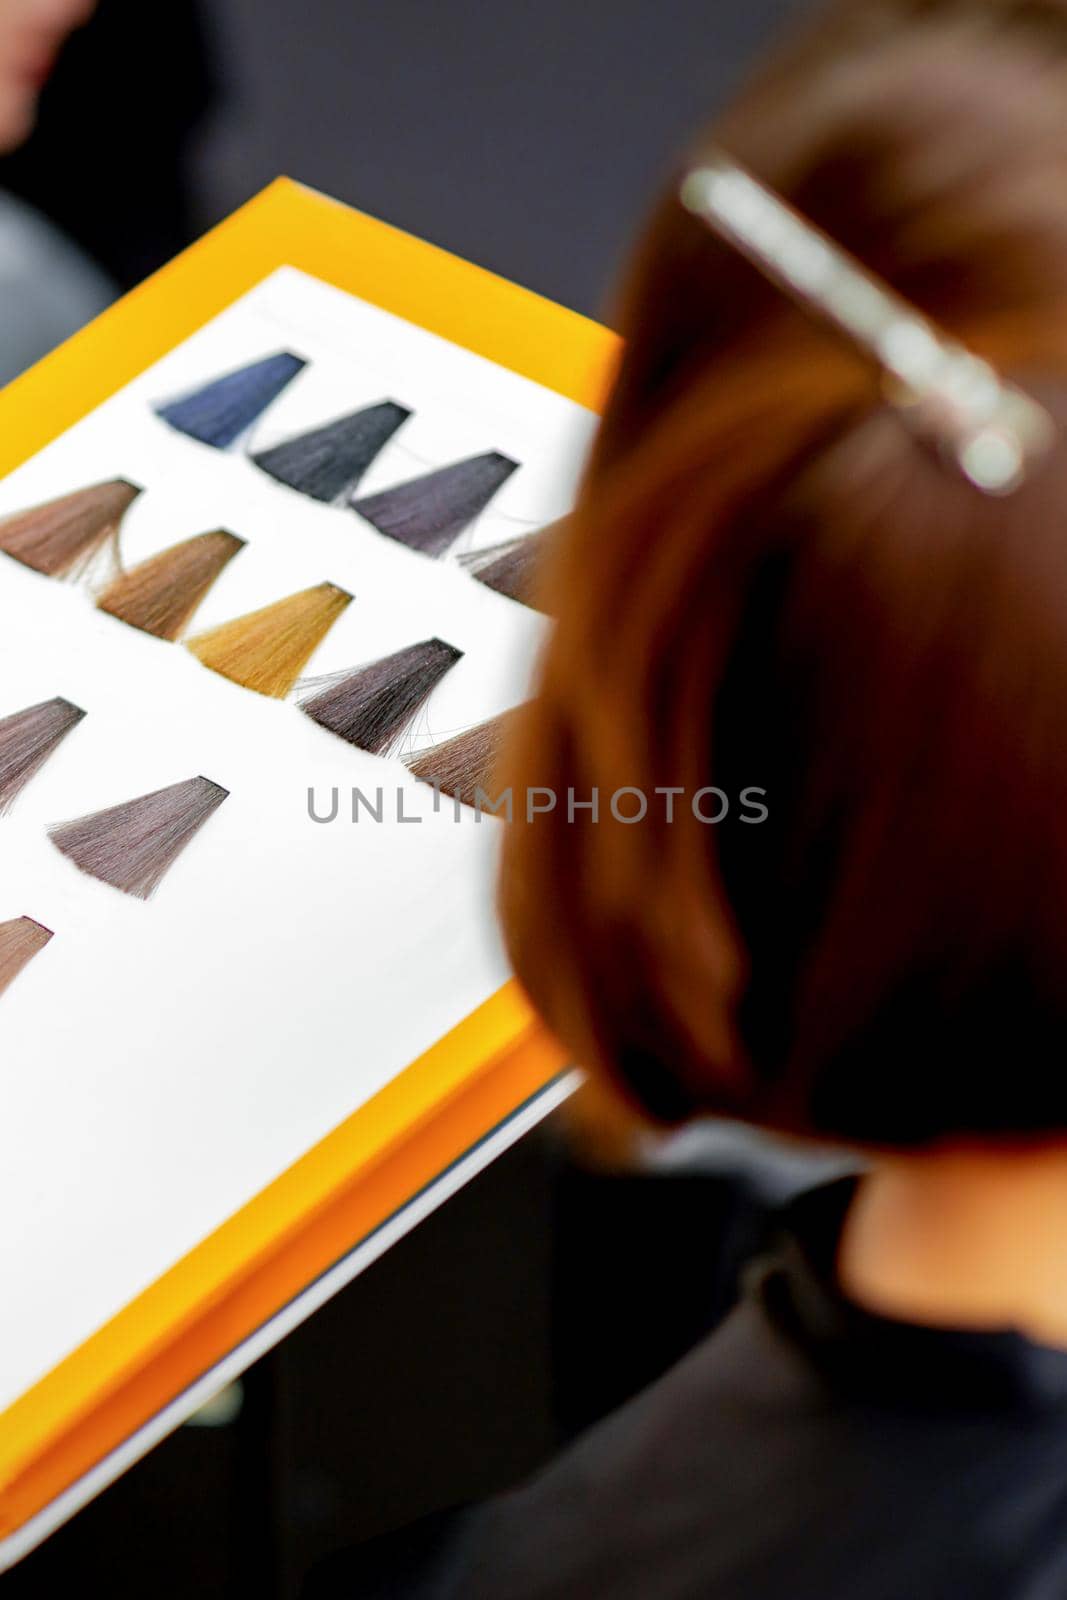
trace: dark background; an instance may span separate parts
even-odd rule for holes
[[[715,109],[764,39],[791,7],[781,0],[513,0],[211,0],[198,7],[175,0],[104,0],[96,21],[70,45],[47,92],[39,132],[24,151],[0,163],[0,185],[21,192],[76,236],[127,287],[279,173],[303,180],[583,312],[602,312],[630,236],[686,137]],[[393,1527],[426,1510],[491,1491],[528,1469],[550,1449],[557,1432],[550,1399],[550,1236],[558,1156],[552,1136],[530,1138],[395,1249],[246,1378],[243,1413],[227,1428],[183,1428],[4,1581],[11,1599],[81,1593],[144,1597],[291,1596],[307,1563],[338,1542]]]
[[[0,184],[22,190],[75,231],[127,284],[284,172],[577,309],[596,316],[636,225],[685,141],[723,99],[763,40],[802,0],[474,0],[103,0],[94,23],[72,41],[45,96],[41,130],[27,150],[0,163]]]

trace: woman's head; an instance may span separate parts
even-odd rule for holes
[[[714,1109],[795,1130],[908,1146],[950,1136],[1065,1131],[1067,1123],[1067,661],[1067,70],[1024,29],[996,30],[953,15],[773,71],[720,122],[715,139],[911,300],[1043,402],[1059,426],[1056,444],[1012,497],[986,498],[906,429],[865,361],[799,311],[667,195],[641,248],[624,301],[626,353],[577,511],[545,577],[559,622],[507,776],[555,791],[556,807],[510,829],[502,893],[518,973],[561,1038],[665,1118]],[[637,789],[649,807],[640,822],[615,821],[607,801],[621,788]],[[697,819],[692,797],[714,785],[731,807],[718,825]],[[566,804],[601,793],[600,818]],[[764,789],[765,821],[741,798]]]
[[[14,148],[32,131],[38,97],[64,41],[70,33],[88,19],[95,6],[95,0],[0,0],[0,153]]]

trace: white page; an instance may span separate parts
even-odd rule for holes
[[[0,921],[28,914],[56,933],[0,1000],[0,1405],[5,1406],[500,986],[508,974],[491,910],[499,822],[442,804],[397,761],[361,754],[313,723],[290,701],[267,700],[205,669],[183,646],[154,639],[93,608],[90,584],[49,580],[0,555],[0,716],[61,694],[88,712],[0,822]],[[450,559],[433,561],[379,535],[350,510],[320,505],[272,481],[236,450],[216,451],[176,433],[152,413],[152,404],[282,348],[310,362],[251,432],[254,449],[380,399],[393,398],[415,412],[361,482],[364,493],[482,450],[499,449],[522,463],[458,547],[495,543],[567,511],[595,422],[590,413],[548,390],[288,267],[281,269],[0,483],[0,516],[114,475],[145,486],[121,533],[127,566],[193,533],[224,525],[249,541],[205,599],[192,633],[329,578],[356,596],[307,666],[309,675],[351,667],[434,634],[466,652],[435,692],[417,727],[416,744],[445,737],[523,700],[546,619],[475,582]],[[202,773],[231,792],[146,903],[81,874],[46,838],[47,827]],[[389,816],[398,786],[415,825],[346,820],[351,787],[385,788]],[[308,788],[325,811],[334,786],[342,798],[338,821],[319,825],[308,818]]]

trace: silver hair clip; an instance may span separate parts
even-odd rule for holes
[[[933,437],[975,487],[989,494],[1009,494],[1023,482],[1030,460],[1051,448],[1056,429],[1047,411],[1023,391],[1001,379],[992,366],[943,333],[920,312],[724,153],[715,153],[686,174],[679,193],[682,204],[751,261],[768,279],[846,334],[884,370],[889,398],[921,432]]]

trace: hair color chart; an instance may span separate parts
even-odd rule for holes
[[[548,621],[526,602],[537,532],[568,513],[596,419],[560,395],[293,268],[283,267],[0,482],[0,1207],[10,1220],[0,1243],[5,1319],[0,1348],[0,1410],[497,989],[509,977],[492,912],[499,820],[440,797],[416,775],[460,767],[457,749],[491,746],[498,718],[524,701]],[[379,802],[381,817],[351,803],[354,789]]]

